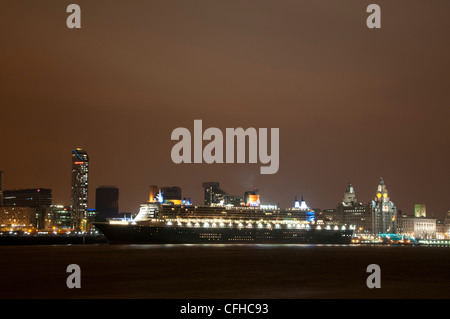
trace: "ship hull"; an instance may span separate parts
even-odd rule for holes
[[[306,229],[259,229],[237,228],[206,228],[136,225],[130,224],[126,225],[102,223],[96,223],[95,225],[105,236],[110,244],[351,244],[353,230],[328,230]]]

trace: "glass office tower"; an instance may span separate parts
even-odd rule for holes
[[[74,229],[84,231],[88,230],[86,222],[87,220],[88,198],[88,182],[89,162],[89,158],[87,152],[81,148],[72,149],[72,174],[71,197],[72,225]]]

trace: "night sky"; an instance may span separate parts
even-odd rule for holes
[[[1,121],[2,140],[0,170],[4,172],[4,189],[45,187],[53,189],[53,203],[70,205],[71,150],[76,147],[85,148],[90,157],[90,207],[95,207],[95,188],[102,185],[114,185],[120,188],[120,211],[137,212],[140,203],[147,199],[149,185],[182,187],[183,195],[198,203],[203,202],[202,181],[217,181],[230,194],[242,195],[246,191],[258,187],[263,203],[278,203],[283,207],[293,206],[294,196],[303,196],[310,207],[333,208],[341,201],[348,182],[353,184],[358,200],[365,203],[374,198],[380,177],[384,178],[392,200],[403,213],[413,213],[414,203],[425,203],[428,216],[443,217],[450,208],[450,110],[450,4],[449,0],[405,1],[235,0],[132,1],[3,1],[0,7]],[[179,126],[193,130],[193,119],[203,119],[203,127],[234,128],[280,128],[280,169],[275,175],[260,175],[260,164],[173,164],[169,153],[175,142],[170,139],[171,131]],[[371,30],[366,27],[366,8],[371,2],[381,5],[381,29]],[[66,27],[66,8],[72,2],[81,6],[81,29],[71,30]]]

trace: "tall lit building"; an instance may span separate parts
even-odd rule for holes
[[[72,224],[74,229],[79,230],[87,230],[87,225],[86,223],[87,219],[88,197],[88,184],[89,162],[89,158],[87,152],[81,148],[72,149],[72,174],[71,197]]]
[[[381,177],[374,200],[373,199],[371,203],[372,219],[372,231],[374,234],[387,233],[396,233],[397,215],[397,211],[396,207],[389,197],[387,188],[382,177]]]
[[[101,186],[96,189],[96,199],[95,204],[96,202],[95,208],[97,215],[97,221],[105,221],[110,218],[119,218],[119,189],[114,186]]]

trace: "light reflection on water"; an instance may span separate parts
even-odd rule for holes
[[[448,286],[450,279],[450,247],[333,245],[277,244],[175,244],[156,245],[152,244],[134,245],[13,246],[0,248],[2,270],[0,280],[6,289],[0,290],[0,297],[15,298],[50,298],[71,297],[74,293],[65,287],[67,277],[66,268],[70,263],[81,265],[84,287],[76,292],[78,297],[95,298],[303,298],[370,298],[374,296],[382,298],[450,298]],[[366,269],[369,264],[379,264],[382,272],[382,289],[375,291],[366,288]]]
[[[107,246],[113,249],[125,250],[130,249],[136,250],[173,249],[187,248],[192,249],[196,248],[201,249],[205,248],[218,249],[228,248],[245,249],[285,249],[289,248],[302,249],[307,249],[325,247],[329,248],[334,247],[337,249],[352,248],[383,249],[408,249],[415,248],[419,249],[442,248],[450,248],[450,246],[431,246],[409,245],[391,245],[369,244],[251,244],[245,243],[239,244],[235,243],[231,244],[220,244],[216,243],[214,244],[128,244],[108,245],[102,244],[99,246]]]

